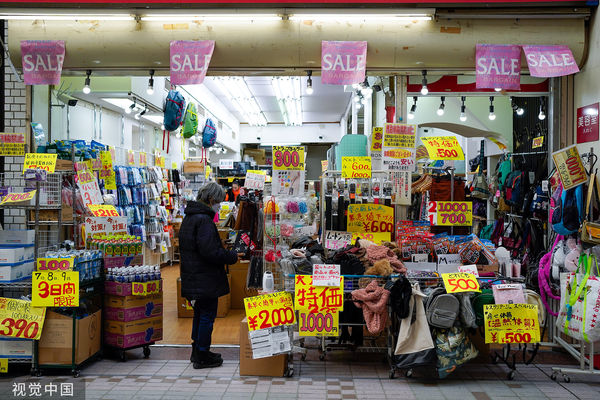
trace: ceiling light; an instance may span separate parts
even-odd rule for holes
[[[244,78],[240,77],[221,77],[213,80],[220,90],[229,100],[249,125],[254,126],[267,126],[267,121],[265,116],[260,108],[256,99],[251,92]]]
[[[329,11],[320,9],[313,12],[309,10],[289,10],[290,14],[289,19],[293,21],[304,21],[308,20],[312,21],[331,22],[363,22],[370,21],[374,22],[389,21],[431,21],[435,10],[422,9],[424,10],[392,10],[388,13],[376,12],[369,12],[365,10],[339,10],[333,9]]]
[[[274,14],[264,13],[266,14],[239,14],[231,13],[223,14],[207,12],[207,13],[199,15],[187,14],[150,14],[141,17],[141,21],[173,22],[176,21],[195,21],[199,20],[210,21],[216,21],[227,22],[231,21],[240,22],[267,21],[281,21],[281,16]]]
[[[44,14],[46,15],[38,14],[16,13],[14,14],[0,14],[0,19],[11,20],[42,20],[65,21],[116,21],[135,20],[134,16],[126,14]]]
[[[146,91],[148,95],[153,95],[154,93],[154,81],[153,77],[155,72],[154,70],[150,70],[150,77],[148,82],[148,86]]]
[[[461,122],[465,122],[467,119],[466,112],[466,108],[465,104],[466,98],[465,96],[462,96],[461,99],[462,104],[461,102],[460,114],[459,118]]]
[[[487,117],[492,121],[496,119],[496,116],[494,112],[494,107],[493,103],[494,99],[494,96],[490,96],[489,116]]]
[[[284,122],[288,126],[301,126],[303,121],[302,116],[301,89],[301,81],[300,77],[276,77],[272,79],[272,84]]]
[[[524,113],[524,109],[522,107],[518,107],[516,111],[516,113],[518,116],[522,116]]]
[[[90,76],[92,72],[91,70],[87,70],[86,72],[86,76],[84,86],[82,90],[84,94],[88,94],[91,93],[90,82],[91,82],[90,77]]]
[[[408,119],[414,119],[417,106],[417,96],[413,97],[413,104],[408,114]]]
[[[502,90],[502,88],[495,88],[493,89],[497,92],[501,92]]]
[[[312,71],[310,70],[306,72],[308,76],[307,81],[306,92],[308,95],[312,95],[314,91],[313,89],[312,82]]]
[[[538,115],[538,119],[540,120],[544,120],[546,117],[544,103],[544,98],[541,98],[540,106],[540,110]]]
[[[357,94],[355,94],[353,98],[354,102],[359,103],[360,101],[360,96]]]
[[[140,120],[141,114],[142,113],[138,113],[137,114],[136,113],[134,117],[136,120]]]
[[[164,124],[165,123],[161,124],[161,130],[165,131],[165,127]]]
[[[441,96],[441,103],[437,111],[437,115],[439,116],[443,116],[444,115],[445,103],[444,105],[445,97],[446,96]]]
[[[422,77],[422,83],[421,94],[425,96],[426,95],[428,94],[427,81],[427,72],[428,71],[424,70],[422,72],[423,79]]]

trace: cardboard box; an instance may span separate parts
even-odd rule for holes
[[[253,359],[252,349],[248,335],[249,332],[246,317],[241,321],[240,334],[240,359],[239,372],[240,376],[248,375],[257,376],[282,377],[286,373],[288,354],[283,354],[265,358]]]
[[[28,359],[32,357],[33,344],[33,340],[12,338],[6,337],[2,337],[0,340],[0,358],[17,358]]]
[[[248,156],[253,158],[258,165],[265,165],[266,163],[265,150],[263,149],[244,149],[244,156],[248,155]]]
[[[179,276],[177,279],[177,312],[179,318],[193,318],[194,313],[192,308],[187,299],[183,298],[181,295],[181,279]],[[218,303],[217,317],[220,318],[226,317],[231,307],[231,293],[220,297]],[[231,289],[231,276],[228,273],[227,278]]]
[[[31,276],[35,268],[35,264],[33,260],[27,260],[17,263],[0,265],[0,282],[17,281]]]
[[[40,209],[39,212],[39,221],[58,221],[58,210],[48,210]],[[73,208],[63,203],[62,208],[62,221],[73,221]],[[35,219],[35,211],[30,209],[29,214],[29,219],[34,222]]]
[[[15,246],[11,245],[0,245],[0,264],[10,264],[19,263],[24,260],[24,247]],[[28,258],[33,258],[32,256]]]
[[[71,364],[72,360],[72,347],[73,321],[72,317],[59,314],[52,311],[48,310],[45,319],[41,337],[39,343],[39,364]],[[95,354],[100,350],[101,342],[101,309],[83,318],[75,320],[75,363],[80,364]]]
[[[499,268],[499,265],[496,261],[496,263],[488,265],[479,265],[478,263],[477,268],[478,272],[498,272]]]
[[[122,321],[126,322],[159,316],[163,316],[163,298],[162,293],[146,296],[120,296],[106,295],[104,301],[105,320]]]
[[[186,161],[185,163],[184,161],[183,172],[186,173],[204,173],[205,171],[205,166],[204,162],[200,161]]]
[[[67,160],[57,159],[56,165],[55,167],[55,171],[73,171],[73,163],[71,160]]]
[[[114,347],[125,348],[151,343],[162,340],[163,327],[162,326],[162,316],[133,321],[105,321],[105,331],[104,338],[106,344]]]
[[[231,309],[244,309],[244,304],[243,299],[246,297],[251,297],[257,295],[257,291],[253,289],[246,289],[249,261],[239,261],[235,264],[229,266],[229,270],[231,277]]]
[[[0,230],[0,244],[14,244],[27,245],[34,244],[35,240],[35,230]]]

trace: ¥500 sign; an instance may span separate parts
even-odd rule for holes
[[[433,160],[464,160],[464,154],[460,145],[455,137],[451,136],[445,137],[422,137],[421,139],[427,150],[429,155],[429,158]]]
[[[273,153],[273,170],[299,170],[303,171],[305,167],[304,162],[304,147],[300,146],[273,146],[272,155]]]
[[[428,214],[430,225],[447,226],[472,226],[472,202],[445,202],[431,201],[428,205]]]
[[[468,273],[446,273],[442,275],[445,288],[448,293],[473,292],[480,292],[479,284],[475,275]]]

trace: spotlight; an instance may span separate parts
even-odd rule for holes
[[[443,116],[444,115],[445,103],[444,105],[445,97],[446,96],[441,96],[441,103],[437,111],[437,115],[439,116]]]
[[[460,118],[459,116],[460,121],[465,122],[467,119],[466,112],[466,108],[465,104],[466,98],[465,96],[462,96],[461,99],[462,102],[460,110]]]
[[[361,100],[361,104],[364,105],[366,105],[367,101],[367,98],[363,97]]]
[[[427,72],[428,71],[424,70],[422,72],[423,79],[422,77],[422,83],[421,94],[425,96],[426,95],[428,94],[427,81]]]
[[[489,116],[487,117],[492,121],[496,119],[496,116],[494,112],[494,107],[493,103],[494,99],[494,96],[490,96]]]
[[[540,110],[538,115],[538,119],[540,120],[544,120],[546,117],[544,106],[544,98],[541,98],[540,106]]]
[[[516,111],[516,113],[518,116],[522,116],[524,113],[524,109],[522,107],[518,107]]]
[[[137,120],[139,120],[141,115],[142,114],[138,113],[136,114],[135,114],[134,118]]]
[[[144,108],[139,114],[141,116],[145,115],[147,113],[148,109],[146,104],[145,103]]]
[[[511,96],[511,107],[516,114],[516,115],[521,116],[524,114],[524,109],[516,104],[514,101],[514,100]]]
[[[502,88],[495,88],[493,89],[497,92],[501,92],[502,90]]]
[[[413,104],[408,114],[408,119],[414,119],[417,106],[417,96],[413,97]]]
[[[150,77],[148,82],[148,86],[146,91],[148,95],[153,95],[154,91],[154,81],[153,77],[155,72],[155,70],[150,70]]]
[[[165,131],[165,127],[164,124],[165,123],[161,124],[161,130]]]
[[[312,82],[312,70],[308,70],[307,73],[308,77],[307,82],[306,92],[308,95],[312,95],[314,91],[313,89]]]
[[[131,113],[136,107],[136,100],[134,97],[134,102],[128,107],[125,110],[125,111],[127,114],[131,114]]]
[[[90,76],[92,72],[91,70],[87,70],[86,73],[86,77],[84,85],[83,90],[82,90],[84,94],[88,94],[91,92],[90,83]]]
[[[360,90],[364,97],[369,97],[372,95],[373,91],[368,82],[367,78],[365,78],[365,79]]]

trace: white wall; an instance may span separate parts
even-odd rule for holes
[[[256,127],[245,125],[240,125],[240,142],[245,144],[260,143],[279,143],[283,144],[290,143],[338,143],[341,137],[340,124],[336,123],[328,123],[326,124],[307,124],[295,127],[280,125],[271,125],[264,127]]]

